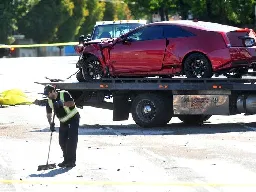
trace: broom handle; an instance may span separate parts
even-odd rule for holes
[[[50,141],[48,153],[47,161],[46,165],[48,165],[49,156],[50,152],[51,143],[52,139],[52,136],[53,132],[51,132]],[[54,111],[53,119],[52,123],[54,123],[55,116],[55,112]]]

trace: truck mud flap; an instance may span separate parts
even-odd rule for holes
[[[128,120],[131,106],[131,103],[129,102],[127,97],[123,96],[114,96],[113,99],[113,105],[114,103],[113,112],[113,121],[119,121]]]

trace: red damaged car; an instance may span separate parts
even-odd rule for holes
[[[76,46],[76,52],[80,53],[81,57],[77,65],[80,70],[76,78],[81,81],[106,77],[147,77],[151,76],[170,77],[178,75],[185,75],[189,78],[210,78],[214,75],[223,75],[240,78],[242,75],[247,73],[249,68],[252,68],[256,61],[256,48],[255,44],[256,38],[255,34],[253,30],[240,28],[214,23],[198,21],[182,20],[177,21],[172,21],[151,23],[137,28],[125,34],[118,38],[84,42],[81,46]]]

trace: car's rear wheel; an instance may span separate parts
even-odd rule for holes
[[[200,53],[193,53],[186,58],[183,64],[183,71],[187,78],[211,78],[213,74],[212,70],[212,66],[210,62],[206,56]]]
[[[85,58],[84,63],[82,66],[82,70],[81,68],[82,74],[83,76],[86,81],[91,80],[97,79],[101,79],[102,78],[104,73],[103,74],[103,69],[101,64],[97,57],[93,55],[89,56],[90,57]]]

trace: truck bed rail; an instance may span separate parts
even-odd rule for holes
[[[217,78],[198,79],[180,78],[165,79],[161,78],[120,78],[116,79],[113,78],[109,79],[94,80],[89,82],[34,82],[42,85],[51,84],[55,85],[58,89],[77,90],[108,90],[112,91],[119,90],[164,90],[190,90],[194,91],[199,90],[217,90],[215,89],[224,90],[234,90],[239,91],[239,90],[243,91],[247,90],[256,91],[256,79],[239,79]]]

